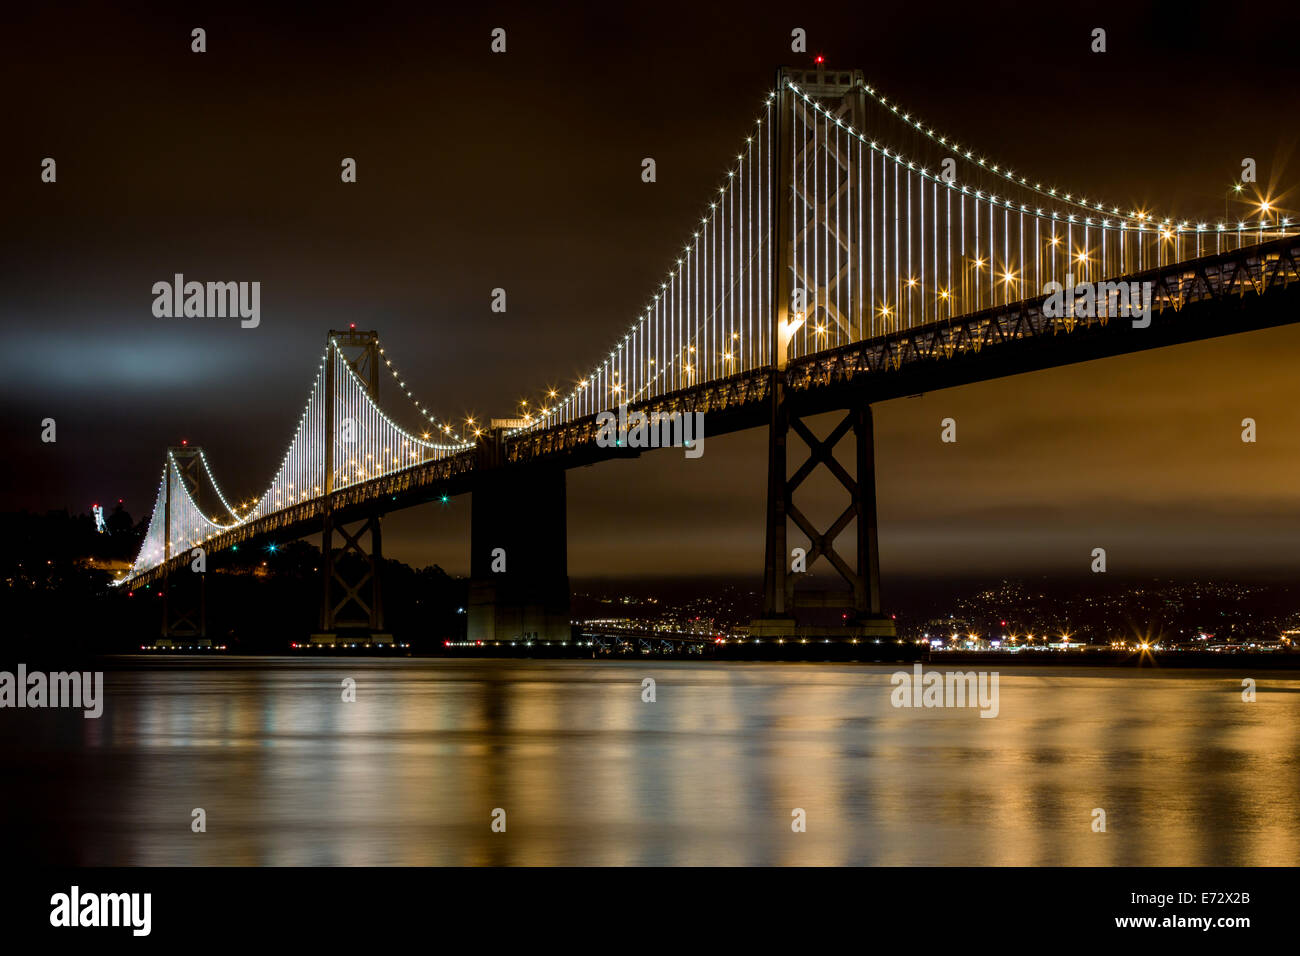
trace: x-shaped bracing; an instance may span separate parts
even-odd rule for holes
[[[855,597],[860,597],[859,591],[862,587],[861,573],[848,564],[833,546],[835,540],[855,518],[861,518],[859,486],[834,455],[834,448],[854,426],[854,416],[850,412],[829,434],[825,440],[819,440],[801,419],[791,415],[789,422],[791,429],[802,438],[809,448],[809,457],[787,481],[785,492],[785,512],[810,540],[806,566],[810,569],[818,558],[825,557],[854,590]],[[835,477],[850,495],[850,504],[825,532],[819,532],[814,525],[793,502],[794,493],[800,484],[814,472],[819,465],[824,465]],[[794,581],[790,577],[790,588]]]
[[[329,542],[330,551],[331,581],[337,582],[344,592],[343,596],[331,609],[329,626],[337,623],[340,612],[350,603],[355,603],[362,612],[366,624],[373,622],[373,608],[361,596],[361,590],[375,575],[375,557],[361,546],[361,538],[369,529],[372,533],[372,543],[375,517],[366,519],[353,535],[341,523],[333,527],[343,538],[343,545],[335,550]],[[350,552],[355,552],[364,560],[365,570],[355,582],[349,583],[339,571],[337,561]]]

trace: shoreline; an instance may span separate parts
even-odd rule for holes
[[[1102,668],[1145,670],[1226,670],[1247,672],[1300,670],[1300,654],[1262,653],[1172,652],[1138,654],[1073,652],[1051,653],[948,652],[926,655],[923,648],[896,647],[873,649],[876,653],[865,653],[861,645],[767,646],[760,648],[719,645],[706,648],[703,652],[597,653],[590,648],[552,647],[465,648],[463,653],[379,652],[367,649],[247,654],[227,651],[118,653],[56,658],[32,654],[22,660],[29,669],[47,664],[47,669],[92,666],[108,670],[155,669],[235,669],[273,662],[278,666],[297,661],[454,662],[620,662],[725,664],[764,663],[907,665],[921,664],[928,670],[979,668],[1015,669],[1037,667],[1069,669]]]

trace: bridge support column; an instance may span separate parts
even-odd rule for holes
[[[852,236],[853,231],[827,219],[833,207],[821,195],[804,196],[798,210],[789,201],[795,189],[795,153],[817,148],[816,139],[808,143],[807,122],[793,123],[796,112],[806,110],[786,82],[792,80],[837,117],[861,128],[866,103],[861,74],[832,73],[820,67],[815,71],[778,70],[773,137],[777,165],[770,179],[773,239],[770,252],[773,281],[768,475],[763,613],[750,627],[750,635],[760,639],[809,638],[856,640],[895,636],[893,620],[881,614],[875,504],[874,439],[870,406],[853,408],[824,441],[817,438],[789,405],[784,382],[791,340],[798,329],[814,322],[837,323],[851,340],[861,334],[864,317],[855,295],[854,310],[846,317],[827,308],[838,294],[838,278],[819,288],[805,288],[810,282],[795,260],[795,238],[810,228],[828,228],[833,235]],[[819,465],[827,468],[849,494],[849,505],[829,528],[820,532],[794,504],[794,491]],[[796,579],[824,558],[847,584],[848,590],[795,590]],[[856,477],[850,477],[834,456],[834,448],[851,430],[857,443]],[[788,470],[787,441],[791,429],[809,446],[810,456],[791,477]],[[857,519],[853,566],[836,551],[833,543]],[[844,239],[828,275],[839,276],[842,262],[852,263],[855,250],[850,239]],[[790,519],[807,536],[808,544],[801,555],[793,554],[787,534]],[[836,177],[848,176],[848,170],[835,158]],[[828,184],[825,196],[838,195],[839,181],[833,188]]]
[[[379,511],[346,521],[337,519],[333,510],[336,473],[340,468],[340,457],[336,452],[336,443],[347,420],[336,421],[336,380],[339,365],[344,362],[364,385],[371,398],[377,399],[380,351],[376,332],[352,329],[329,331],[325,373],[324,474],[324,495],[321,544],[323,596],[320,633],[312,634],[311,641],[318,644],[392,644],[392,635],[385,633],[381,583],[382,555],[381,518]],[[368,531],[371,540],[368,551],[361,542]],[[333,542],[336,531],[342,541],[338,549]],[[347,525],[359,525],[351,532]]]
[[[320,633],[311,635],[313,643],[391,643],[391,635],[385,634],[381,584],[382,552],[381,518],[378,512],[357,521],[341,522],[327,510],[323,521],[322,540],[323,598]],[[362,543],[368,531],[370,539],[368,550]],[[342,541],[335,547],[335,533]],[[355,530],[349,531],[348,524],[356,525]]]
[[[160,638],[174,645],[207,643],[206,626],[206,573],[186,570],[174,576],[165,573],[161,586],[163,597],[163,618]]]
[[[567,571],[567,521],[565,472],[557,467],[504,468],[486,472],[472,491],[471,570],[468,613],[468,639],[472,641],[569,641],[571,637],[569,581]]]
[[[785,404],[781,376],[774,373],[771,386],[772,394],[769,430],[763,613],[763,620],[777,627],[785,623],[793,627],[793,617],[787,606],[787,502],[787,451],[786,444],[789,427],[788,414]]]
[[[806,638],[853,640],[895,637],[894,621],[881,613],[877,524],[876,520],[873,418],[869,404],[850,410],[825,439],[818,439],[799,416],[789,413],[778,378],[773,393],[773,409],[769,437],[768,495],[763,608],[763,616],[751,624],[750,635],[761,639]],[[794,492],[819,466],[827,468],[849,495],[849,504],[826,530],[819,530],[794,503]],[[848,585],[848,589],[795,589],[796,580],[823,558]],[[792,429],[809,447],[809,457],[791,476],[788,472],[787,437]],[[835,448],[851,431],[856,443],[856,476],[850,476],[834,455]],[[852,524],[856,524],[852,565],[835,549],[835,541]],[[801,556],[788,547],[787,523],[790,519],[808,539]]]
[[[163,606],[160,646],[171,646],[209,643],[206,633],[206,570],[195,570],[192,565],[172,578],[169,569],[172,547],[173,490],[185,489],[193,499],[197,494],[200,484],[201,449],[184,445],[169,447],[164,496],[164,572],[161,587]]]

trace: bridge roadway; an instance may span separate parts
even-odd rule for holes
[[[648,413],[705,412],[707,437],[768,425],[771,418],[770,397],[778,375],[784,378],[786,401],[798,415],[808,415],[1122,354],[1300,322],[1300,237],[1289,236],[1124,277],[1126,281],[1154,285],[1150,327],[1134,329],[1131,318],[1054,318],[1044,315],[1045,295],[892,333],[793,360],[782,371],[764,367],[667,394],[630,407]],[[610,459],[638,457],[640,450],[598,447],[596,415],[508,437],[496,431],[472,450],[384,475],[332,493],[332,511],[335,522],[347,522],[471,492],[487,473],[545,463],[568,469]],[[319,532],[326,500],[321,496],[221,533],[205,543],[209,553],[273,537],[289,540]],[[188,551],[125,582],[131,588],[147,585],[188,564]]]

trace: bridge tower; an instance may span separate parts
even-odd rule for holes
[[[169,446],[167,460],[167,479],[164,484],[164,508],[163,579],[161,587],[163,596],[162,639],[174,643],[207,643],[206,626],[206,570],[196,571],[192,565],[180,571],[173,582],[169,570],[172,548],[173,485],[183,484],[193,500],[200,501],[202,449],[194,445]]]
[[[565,471],[561,465],[505,464],[504,434],[511,421],[494,420],[478,441],[476,469],[480,476],[472,492],[471,569],[468,609],[468,640],[486,641],[567,641],[571,639],[569,579],[567,573],[567,510]]]
[[[875,491],[873,416],[869,403],[855,404],[824,440],[817,438],[804,420],[810,410],[795,405],[784,384],[789,342],[796,329],[805,323],[837,324],[852,338],[859,337],[865,318],[859,297],[851,295],[848,315],[830,306],[842,267],[857,256],[856,230],[837,228],[835,195],[845,186],[849,171],[844,159],[831,150],[826,157],[830,176],[812,195],[796,187],[794,165],[827,146],[808,131],[816,129],[816,114],[786,84],[791,81],[834,116],[860,131],[866,125],[867,109],[864,79],[859,71],[828,69],[822,64],[814,69],[781,68],[776,76],[775,131],[776,175],[772,177],[774,306],[772,340],[765,561],[762,617],[751,624],[750,635],[763,639],[792,638],[868,639],[895,636],[893,620],[881,613]],[[795,491],[819,466],[827,468],[847,493],[849,503],[838,519],[821,531],[795,505]],[[828,254],[826,286],[809,289],[793,254],[795,236],[814,226],[837,238]],[[796,589],[797,579],[824,560],[849,587],[839,589]],[[809,446],[809,457],[790,475],[786,441],[792,430]],[[856,475],[851,477],[835,457],[835,447],[851,433],[856,445]],[[801,570],[796,570],[787,527],[792,520],[808,539]],[[835,549],[835,542],[855,523],[852,564]],[[800,622],[813,609],[821,610],[822,623]],[[836,626],[827,619],[836,610],[845,626]],[[792,122],[797,110],[805,112],[805,122]]]
[[[325,382],[324,483],[322,529],[322,586],[321,633],[311,635],[313,643],[389,643],[392,636],[385,634],[381,584],[382,550],[381,514],[378,510],[340,517],[334,494],[335,452],[343,422],[336,421],[336,359],[331,348],[326,361]],[[376,401],[381,367],[377,331],[331,330],[328,334],[338,353],[365,386],[371,398]],[[336,531],[343,542],[336,548],[334,541]],[[369,549],[363,545],[368,532]]]

